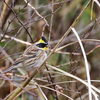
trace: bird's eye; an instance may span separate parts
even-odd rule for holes
[[[47,47],[48,44],[42,43],[35,45],[39,47],[42,48]]]

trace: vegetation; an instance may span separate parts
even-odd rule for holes
[[[32,72],[30,76],[28,76],[26,71],[18,68],[4,74],[0,74],[0,100],[4,99],[5,100],[63,100],[100,100],[99,80],[100,76],[99,74],[100,68],[100,57],[99,50],[100,36],[99,31],[100,33],[100,27],[99,23],[100,19],[99,15],[100,3],[96,0],[27,0],[1,0],[0,3],[0,72],[1,72],[8,68],[13,64],[15,59],[29,46],[39,40],[41,36],[46,37],[50,46],[50,50],[47,58],[39,68]]]

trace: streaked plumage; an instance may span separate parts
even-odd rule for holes
[[[40,40],[36,43],[27,48],[22,55],[21,55],[17,58],[12,66],[13,67],[11,67],[1,73],[3,74],[15,68],[22,68],[29,72],[30,71],[34,71],[34,69],[39,67],[47,57],[48,45],[47,40],[42,36]]]

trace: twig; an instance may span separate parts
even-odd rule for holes
[[[54,51],[59,53],[60,51],[61,50],[67,47],[68,46],[72,45],[76,43],[78,43],[78,41],[74,41],[74,42],[68,44],[61,47],[55,50],[57,51]],[[100,40],[94,39],[83,39],[80,41],[84,42],[82,41],[89,41],[100,42]],[[66,53],[68,52],[64,53],[65,54],[69,54],[80,55],[80,53]],[[97,46],[96,47],[96,48],[100,46],[99,45]],[[94,49],[95,51],[95,48]],[[51,51],[52,51],[52,50],[51,49]],[[93,51],[93,50],[92,49],[92,51]],[[88,53],[87,54],[88,56]]]
[[[72,64],[74,63],[78,63],[78,62],[82,61],[82,59],[80,60],[76,60],[71,62],[65,63],[57,66],[55,67],[59,67]]]
[[[89,100],[92,100],[91,87],[90,75],[89,70],[87,59],[84,48],[82,42],[81,42],[79,37],[75,29],[73,28],[71,28],[78,40],[82,51],[85,63],[86,67],[87,78],[88,80],[88,84],[89,96]]]
[[[29,6],[34,10],[39,17],[43,18],[47,26],[49,26],[49,25],[45,18],[41,15],[40,15],[36,9],[37,8],[35,8],[29,3],[27,2],[29,1],[24,0],[28,5]]]
[[[59,46],[66,37],[71,31],[71,27],[75,27],[74,26],[79,19],[82,15],[91,2],[91,0],[90,0],[83,10],[75,20],[72,24],[71,26],[62,37],[55,47],[54,47],[53,51],[49,54],[47,58],[38,69],[39,71],[43,66],[44,64],[51,56]],[[24,87],[27,85],[38,72],[36,69],[32,74],[21,86]],[[22,91],[22,88],[17,88],[15,92],[8,98],[8,100],[12,100],[16,95]]]
[[[10,80],[8,81],[12,82],[17,86],[21,88],[34,96],[40,99],[37,95],[31,92],[20,86],[20,85],[9,78],[5,76],[4,77],[1,73],[0,76],[4,78],[6,80]],[[11,99],[10,98],[10,100],[11,100]]]
[[[33,45],[31,43],[18,39],[14,37],[8,36],[10,35],[5,35],[5,38],[12,39],[16,41],[16,42],[20,42],[20,43],[28,45]],[[0,35],[3,36],[3,34]]]
[[[100,2],[99,4],[98,0],[94,0],[97,4],[100,8]]]
[[[50,23],[50,28],[49,39],[48,44],[50,41],[50,39],[52,30],[53,18],[53,6],[54,0],[52,0],[51,9],[52,7],[52,13],[50,22],[51,24]]]
[[[8,30],[8,29],[13,20],[17,17],[15,16],[14,16],[11,21],[8,21],[8,25],[6,29],[4,34],[3,35],[2,39],[1,40],[4,38],[7,33],[10,33],[6,31]],[[27,6],[25,5],[21,10],[20,8],[16,15],[18,16],[20,12],[21,11]],[[21,24],[20,26],[14,29],[12,30],[14,30],[21,27]]]
[[[59,74],[68,76],[77,80],[84,84],[85,86],[89,87],[88,84],[88,83],[81,79],[77,77],[76,76],[62,70],[52,66],[48,65],[46,65],[46,66],[55,70],[59,71],[59,73],[57,72]],[[92,85],[91,86],[91,91],[94,96],[96,99],[94,100],[99,100],[97,98],[98,96],[96,92],[94,92],[94,90],[98,92],[99,94],[100,92],[100,90]]]
[[[31,12],[29,12],[31,9],[32,8],[28,7],[28,20],[31,16]],[[28,25],[29,28],[28,29],[29,33],[31,33],[31,25],[29,24],[31,21],[31,20],[30,18]],[[27,36],[27,41],[30,42],[30,39],[28,35]],[[31,0],[30,3],[32,3]],[[29,45],[25,46],[28,47],[28,46]]]
[[[43,28],[42,37],[44,35],[44,31],[46,26],[50,26],[49,25],[47,21],[43,16],[39,14],[35,7],[34,7],[29,3],[27,2],[29,1],[24,0],[28,5],[29,6],[36,12],[36,14],[44,20],[46,24],[43,26]]]
[[[14,62],[12,58],[7,56],[9,55],[4,51],[6,50],[2,50],[2,52],[8,59],[12,64]],[[2,49],[1,46],[0,49]]]
[[[7,9],[8,9],[6,4],[4,4],[3,8],[0,19],[2,19],[2,25],[3,27],[4,23],[6,17],[6,13]],[[6,0],[6,2],[9,6],[10,1],[11,0]],[[1,28],[2,28],[2,27],[1,26]]]
[[[74,100],[72,98],[66,95],[65,94],[53,89],[42,85],[39,85],[42,87],[56,92],[66,97],[71,100]]]
[[[4,85],[5,81],[4,79],[1,83],[0,81],[0,88]],[[2,70],[0,68],[0,73],[2,73]]]
[[[33,42],[34,44],[34,42],[30,34],[26,28],[23,24],[19,19],[15,12],[14,11],[5,1],[5,0],[2,1],[7,5],[7,6],[10,10],[11,8],[11,10],[16,17],[18,21],[22,26],[23,27],[24,27],[31,40]]]
[[[22,27],[20,27],[20,28],[12,39],[7,42],[0,52],[7,46],[8,43],[11,42],[18,34],[21,31],[22,28],[25,27],[25,26],[31,18],[25,23],[25,25],[24,25],[20,21],[17,16],[18,21],[22,24]],[[32,15],[31,17],[35,14],[35,12]],[[15,15],[18,16],[15,14],[15,12],[14,13]],[[26,29],[27,30],[27,29]],[[29,34],[30,35],[30,34]],[[31,38],[32,39],[32,38]],[[32,41],[33,41],[33,40]],[[34,43],[34,42],[33,43]]]

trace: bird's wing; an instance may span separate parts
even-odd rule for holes
[[[23,54],[21,55],[15,60],[13,65],[16,65],[22,62],[26,59],[26,56],[25,58]]]
[[[37,55],[38,49],[32,46],[31,46],[27,48],[22,55],[21,55],[17,58],[12,66],[6,70],[1,73],[2,74],[3,74],[15,68],[18,68],[22,66],[18,66],[18,64],[23,62],[28,59],[32,59],[30,58],[35,59]]]
[[[25,55],[21,54],[23,55],[21,55],[17,58],[12,66],[1,73],[2,74],[3,74],[11,70],[17,68],[21,68],[19,67],[23,66],[18,64],[30,58],[34,58],[35,57],[37,53],[35,52],[30,52]]]
[[[15,61],[13,65],[16,65],[23,62],[24,61],[30,58],[35,58],[37,54],[38,51],[39,50],[34,47],[31,46],[27,48],[22,55],[19,56]]]

